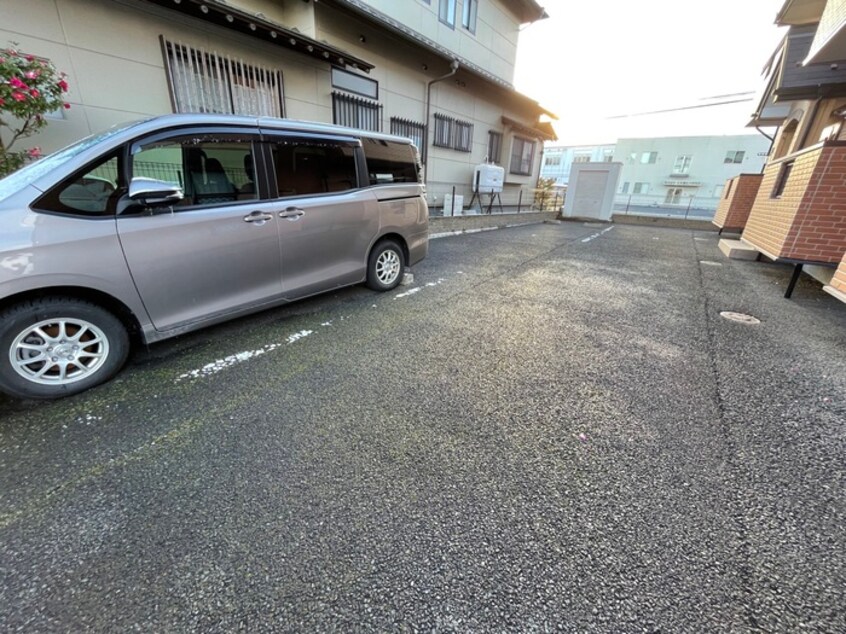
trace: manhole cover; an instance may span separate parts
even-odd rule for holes
[[[753,316],[741,313],[729,311],[721,311],[720,316],[728,320],[751,325],[760,324],[760,320]]]

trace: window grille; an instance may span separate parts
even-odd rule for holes
[[[377,101],[356,97],[335,91],[332,92],[333,113],[333,120],[335,124],[368,131],[381,131],[381,116],[382,106]]]
[[[440,147],[453,149],[464,152],[470,152],[472,148],[473,124],[468,122],[455,119],[439,113],[434,113],[435,124],[433,145]]]
[[[435,112],[434,117],[435,123],[433,145],[437,147],[452,148],[453,127],[455,120],[452,118]]]
[[[472,148],[473,125],[467,122],[455,120],[455,126],[454,149],[463,152],[470,152]]]
[[[396,117],[391,117],[390,122],[390,132],[395,135],[410,138],[421,153],[423,150],[423,142],[425,134],[425,128],[424,124]]]
[[[284,116],[282,72],[270,68],[247,64],[241,60],[164,39],[165,64],[175,112],[182,113],[191,112],[236,114],[280,117]]]

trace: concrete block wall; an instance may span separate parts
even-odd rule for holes
[[[742,238],[770,257],[815,262],[835,263],[840,261],[846,249],[846,142],[825,142],[769,164],[766,168]],[[793,160],[793,167],[781,196],[775,199],[772,194],[785,163]]]
[[[727,181],[726,186],[728,193],[721,198],[713,222],[719,229],[734,230],[742,230],[745,226],[759,190],[764,174],[741,174]]]

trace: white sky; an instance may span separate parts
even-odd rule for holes
[[[752,128],[744,128],[757,103],[753,101],[666,114],[607,119],[611,116],[694,105],[706,97],[760,90],[762,68],[785,33],[772,23],[785,0],[539,0],[551,18],[525,27],[521,32],[515,81],[516,88],[559,116],[555,125],[561,145],[610,143],[619,138],[636,137],[758,133]]]

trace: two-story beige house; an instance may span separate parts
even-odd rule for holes
[[[15,42],[20,50],[48,59],[68,75],[70,109],[57,114],[44,133],[30,140],[47,152],[117,123],[170,112],[218,112],[278,116],[339,124],[414,138],[424,162],[431,206],[436,208],[452,189],[469,198],[474,166],[489,160],[505,167],[505,194],[536,184],[543,141],[554,137],[550,123],[540,121],[553,115],[512,87],[520,27],[547,16],[535,0],[128,0],[29,0],[0,3],[0,44]]]

